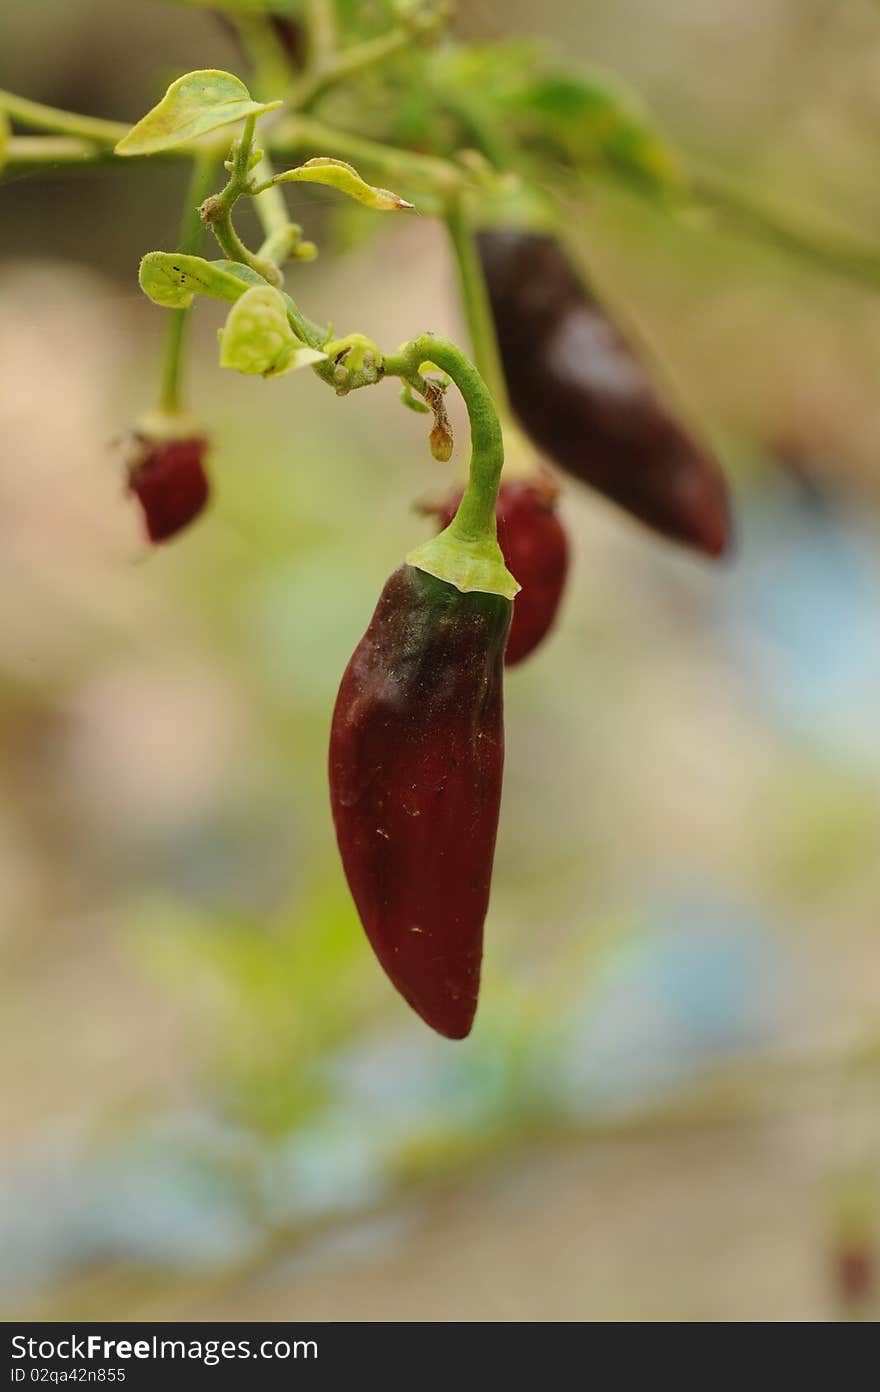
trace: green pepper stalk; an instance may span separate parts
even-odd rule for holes
[[[409,554],[406,561],[465,592],[479,590],[513,599],[520,587],[507,568],[497,538],[495,508],[504,460],[503,436],[491,395],[478,372],[455,344],[444,338],[424,333],[384,359],[384,374],[397,376],[424,395],[423,366],[430,362],[445,371],[461,392],[467,406],[471,435],[471,456],[468,483],[452,521],[442,532]]]

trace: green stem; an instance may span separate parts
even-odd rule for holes
[[[807,219],[799,212],[768,207],[751,193],[715,171],[694,164],[689,171],[690,188],[698,203],[742,226],[748,233],[769,241],[825,270],[847,279],[880,288],[880,251],[874,246]]]
[[[452,379],[464,399],[469,419],[471,438],[470,480],[457,515],[457,532],[472,538],[496,535],[495,507],[504,456],[502,432],[493,401],[485,383],[476,368],[458,347],[447,339],[425,332],[385,359],[385,374],[399,377],[411,383],[420,377],[419,368],[425,362],[434,363]]]
[[[246,118],[240,139],[234,144],[229,181],[220,193],[204,201],[201,210],[202,219],[209,223],[221,248],[229,259],[246,264],[273,286],[279,286],[283,279],[278,267],[270,260],[252,253],[240,238],[233,225],[231,213],[235,204],[242,195],[250,191],[250,159],[253,146],[256,116]]]
[[[78,137],[58,136],[12,136],[8,141],[5,152],[5,160],[0,176],[2,178],[58,167],[83,166],[87,167],[112,162],[114,158],[110,147],[99,147],[92,141]]]
[[[277,265],[265,257],[252,253],[238,235],[232,221],[231,214],[227,212],[218,218],[212,219],[210,225],[219,244],[228,259],[248,266],[272,286],[279,287],[283,279]]]
[[[235,17],[233,21],[254,73],[254,88],[263,100],[268,93],[289,88],[292,70],[288,56],[271,23],[265,15],[244,14]],[[251,176],[254,183],[268,185],[252,201],[264,234],[264,243],[257,254],[259,259],[276,260],[279,267],[286,257],[272,254],[274,248],[283,248],[296,240],[296,232],[292,229],[282,189],[270,184],[274,171],[270,158],[265,154]]]
[[[338,27],[334,0],[305,0],[304,12],[308,45],[308,66],[317,68],[329,62],[335,53],[338,45]]]
[[[506,419],[510,413],[507,392],[486,283],[475,244],[471,222],[468,215],[466,194],[461,193],[448,201],[445,221],[457,269],[462,302],[475,363],[493,398],[500,414]]]
[[[127,124],[86,116],[41,104],[4,90],[0,90],[0,110],[4,111],[15,121],[31,129],[78,137],[113,147],[127,134],[130,128]]]
[[[267,95],[285,91],[290,87],[293,67],[283,44],[278,37],[273,26],[265,14],[242,13],[230,16],[256,80],[254,90],[259,94],[258,99],[267,100]]]
[[[445,371],[461,392],[468,412],[471,437],[470,477],[457,511],[449,527],[406,557],[408,562],[464,590],[481,590],[513,598],[519,587],[507,569],[497,540],[495,508],[504,459],[502,431],[492,398],[477,369],[451,340],[424,333],[384,359],[384,375],[399,377],[424,395],[424,384],[419,368],[428,361]]]
[[[343,131],[310,117],[296,116],[277,122],[267,134],[266,148],[269,155],[280,160],[299,154],[323,154],[347,160],[372,171],[391,186],[398,183],[413,189],[426,190],[439,196],[447,196],[464,186],[467,181],[466,171],[450,161],[434,156],[419,154]],[[55,164],[91,165],[109,163],[130,166],[142,163],[140,157],[117,159],[109,148],[84,139],[59,137],[11,137],[7,151],[9,172],[19,172]],[[183,145],[147,158],[154,159],[192,159],[192,151]]]
[[[296,111],[307,111],[330,88],[374,66],[379,65],[410,46],[425,29],[412,26],[398,28],[372,39],[351,46],[336,54],[331,64],[310,69],[300,78],[291,91],[288,104]]]
[[[183,352],[191,311],[187,309],[169,310],[161,372],[158,405],[160,413],[167,416],[182,415],[182,374]],[[196,256],[200,250],[204,228],[198,209],[213,185],[218,161],[214,156],[203,156],[195,160],[187,190],[180,231],[178,251]]]
[[[251,115],[246,118],[242,129],[242,133],[236,144],[232,162],[233,166],[230,181],[227,188],[234,188],[235,192],[231,201],[235,200],[247,186],[249,175],[249,163],[251,152],[253,147],[256,124],[256,115]]]

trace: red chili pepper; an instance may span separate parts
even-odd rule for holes
[[[555,619],[567,576],[569,556],[568,538],[556,511],[558,488],[549,471],[543,470],[530,479],[515,479],[501,484],[496,505],[498,540],[508,567],[523,587],[514,602],[513,616],[505,654],[505,665],[517,665],[533,651],[548,633]],[[462,495],[460,489],[447,498],[435,511],[442,527],[451,521]]]
[[[149,541],[157,544],[170,539],[190,523],[203,509],[209,497],[209,485],[203,463],[208,444],[204,436],[163,440],[137,435],[133,457],[129,461],[129,488],[137,497],[143,509]]]
[[[511,616],[512,602],[497,594],[461,590],[407,563],[388,580],[371,621],[344,674],[333,716],[329,763],[332,812],[346,876],[367,935],[390,980],[427,1024],[450,1039],[469,1034],[478,1002],[484,919],[487,911],[501,792],[503,761],[503,655]]]
[[[584,481],[662,534],[715,557],[725,550],[731,532],[726,480],[716,462],[686,431],[658,395],[640,360],[599,302],[582,282],[555,237],[512,229],[490,229],[477,238],[512,406],[536,446],[566,471]]]

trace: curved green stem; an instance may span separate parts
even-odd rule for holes
[[[203,221],[209,223],[222,249],[230,259],[247,265],[273,286],[279,286],[283,280],[279,269],[272,261],[251,252],[240,238],[233,225],[231,213],[235,204],[242,195],[250,191],[250,158],[253,147],[256,116],[250,116],[245,121],[241,137],[233,147],[229,180],[221,191],[203,202],[200,210]]]
[[[278,268],[267,260],[251,252],[240,238],[234,227],[230,213],[226,212],[219,217],[211,220],[211,226],[217,240],[228,259],[247,265],[274,286],[281,284]]]
[[[167,416],[182,415],[182,368],[184,344],[191,312],[188,308],[169,311],[159,388],[158,407],[160,413]],[[212,186],[216,174],[217,160],[214,156],[203,156],[195,161],[186,194],[186,199],[181,225],[178,250],[187,254],[199,254],[204,227],[198,209]]]
[[[425,389],[420,369],[428,361],[445,371],[462,394],[468,413],[471,436],[471,454],[468,483],[454,518],[447,528],[408,556],[406,561],[464,590],[482,590],[513,598],[520,588],[506,567],[497,539],[495,509],[504,459],[503,437],[492,397],[479,372],[456,345],[447,339],[424,333],[384,359],[384,374],[398,377],[423,394]]]

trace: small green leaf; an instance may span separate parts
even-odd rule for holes
[[[221,70],[207,69],[188,73],[172,83],[160,103],[144,116],[116,145],[115,154],[125,156],[142,156],[173,148],[225,125],[253,115],[259,115],[278,107],[282,102],[260,103],[253,101],[247,88],[237,77]]]
[[[0,172],[1,174],[7,163],[9,142],[11,131],[9,120],[5,112],[0,111]]]
[[[274,182],[311,182],[332,187],[372,209],[383,211],[412,209],[413,205],[391,191],[371,186],[364,181],[353,166],[343,161],[327,157],[318,157],[309,160],[301,166],[275,176]]]
[[[262,278],[246,266],[224,261],[210,262],[200,257],[177,253],[151,252],[144,256],[140,265],[139,282],[144,293],[156,304],[170,308],[187,309],[196,293],[233,303],[243,295],[247,284],[265,285]]]
[[[220,365],[248,375],[279,376],[296,369],[311,365],[324,359],[326,355],[307,346],[296,337],[291,329],[283,296],[274,288],[263,284],[246,290],[230,311],[220,336],[221,348]]]

